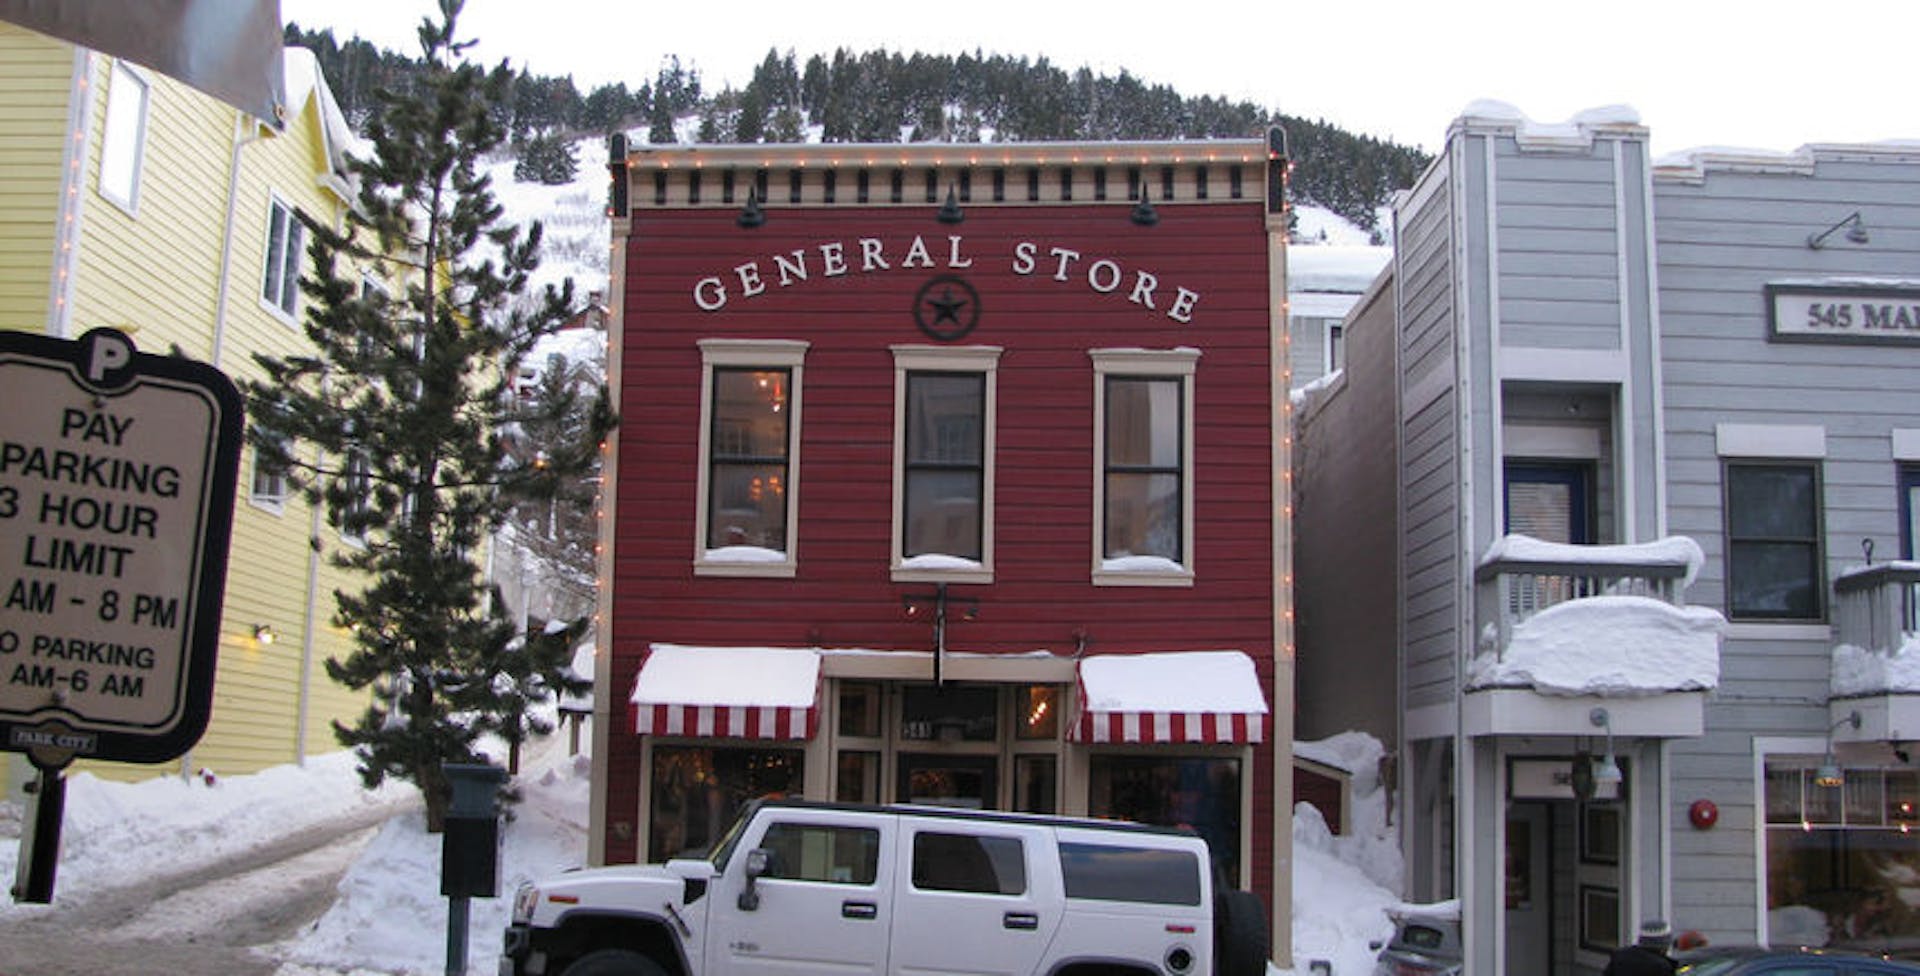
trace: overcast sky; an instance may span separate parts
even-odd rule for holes
[[[1651,130],[1656,154],[1710,145],[1786,150],[1811,142],[1920,140],[1920,81],[1912,46],[1920,35],[1920,3],[1915,0],[1829,0],[1789,3],[1772,0],[1615,0],[1577,4],[1522,0],[1316,0],[1246,4],[1090,4],[1004,0],[928,5],[885,0],[674,2],[622,0],[468,0],[461,34],[480,40],[475,55],[489,64],[504,58],[537,74],[571,75],[583,91],[610,81],[648,82],[669,54],[698,70],[709,90],[743,86],[769,50],[792,51],[799,63],[837,48],[956,54],[964,51],[1048,60],[1069,72],[1083,65],[1110,76],[1123,67],[1146,83],[1171,85],[1184,96],[1221,95],[1432,151],[1460,111],[1478,98],[1508,102],[1537,122],[1560,122],[1588,108],[1627,104]],[[429,0],[281,0],[284,19],[418,55],[413,27],[436,6]]]

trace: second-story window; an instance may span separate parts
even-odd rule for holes
[[[695,556],[696,572],[711,575],[792,576],[796,566],[794,515],[796,511],[801,382],[806,342],[709,339],[701,342],[704,364],[699,533]]]
[[[149,110],[150,89],[147,81],[140,73],[123,62],[114,61],[108,86],[105,124],[98,173],[98,191],[130,214],[136,212]]]
[[[287,496],[287,474],[285,469],[267,459],[256,449],[253,453],[253,469],[249,497],[254,504],[278,511],[283,506]]]
[[[348,500],[341,517],[347,523],[341,530],[342,539],[353,545],[364,545],[366,538],[364,527],[353,523],[371,511],[372,479],[372,469],[367,453],[355,448],[346,455],[341,476]]]
[[[1095,581],[1104,584],[1179,585],[1191,582],[1192,552],[1192,377],[1199,353],[1190,349],[1162,350],[1113,349],[1092,351],[1095,373],[1096,472],[1095,477],[1096,531],[1094,559]]]
[[[277,198],[270,201],[262,292],[262,301],[283,316],[292,320],[297,315],[299,287],[304,249],[304,227],[299,221],[292,207]]]
[[[896,486],[894,568],[896,579],[984,582],[991,581],[994,430],[997,347],[896,346]]]
[[[1730,619],[1798,621],[1822,620],[1824,613],[1822,559],[1820,536],[1821,489],[1817,461],[1728,461],[1725,466],[1725,511],[1727,546],[1727,606]]]

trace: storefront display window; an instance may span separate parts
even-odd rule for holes
[[[1240,883],[1241,796],[1241,768],[1237,758],[1095,755],[1090,759],[1089,812],[1092,816],[1128,819],[1157,825],[1190,827],[1208,842],[1212,856],[1223,869],[1230,884]]]
[[[878,737],[881,733],[881,716],[882,690],[879,684],[868,682],[842,682],[839,687],[838,702],[838,733],[842,736],[865,737]]]
[[[967,742],[994,742],[997,738],[997,715],[999,698],[996,687],[983,685],[961,686],[950,684],[943,687],[927,686],[908,686],[904,692],[901,738],[912,741]]]
[[[1016,755],[1014,762],[1015,777],[1013,807],[1018,812],[1052,814],[1057,812],[1057,758],[1050,754]]]
[[[900,753],[899,758],[899,777],[897,794],[901,802],[967,809],[997,809],[997,758],[990,756],[953,756],[941,754]]]
[[[1026,740],[1053,740],[1059,737],[1059,687],[1051,685],[1032,685],[1017,689],[1018,713],[1019,722],[1015,732],[1018,738]]]
[[[843,751],[838,755],[835,797],[837,801],[849,803],[876,803],[879,799],[879,784],[880,754],[875,752]]]
[[[1766,875],[1769,941],[1775,944],[1825,945],[1875,950],[1920,942],[1920,911],[1903,897],[1910,879],[1920,874],[1920,838],[1914,835],[1916,800],[1920,800],[1920,769],[1848,767],[1839,786],[1820,786],[1813,780],[1818,757],[1776,757],[1768,762],[1766,781],[1768,818]]]
[[[797,791],[804,780],[803,751],[794,749],[735,748],[657,746],[653,754],[647,861],[656,862],[709,847],[734,819],[741,806],[753,798]]]

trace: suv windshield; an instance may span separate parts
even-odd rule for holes
[[[753,800],[742,806],[738,814],[712,848],[708,856],[717,870],[724,870],[731,855],[738,842],[744,827],[761,805],[760,800]]]

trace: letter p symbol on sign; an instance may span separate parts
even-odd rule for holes
[[[130,339],[114,329],[92,329],[82,337],[85,359],[86,378],[89,382],[98,385],[114,385],[108,382],[109,375],[125,368],[131,363],[134,347]]]

